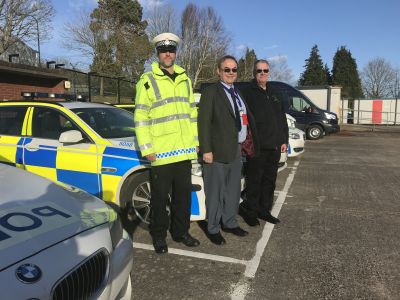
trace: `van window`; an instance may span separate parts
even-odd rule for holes
[[[306,98],[302,93],[297,90],[293,88],[289,88],[291,89],[287,89],[288,105],[289,103],[289,110],[293,111],[302,112],[308,111],[309,112],[313,111],[314,106],[309,99]]]
[[[23,135],[21,134],[24,118],[28,107],[18,106],[13,107],[0,107],[0,134],[7,135],[11,135],[18,136]]]

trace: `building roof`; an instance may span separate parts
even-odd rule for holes
[[[38,78],[47,78],[58,79],[63,80],[68,78],[62,69],[49,69],[38,67],[23,64],[15,63],[11,63],[3,61],[0,61],[0,73],[16,74],[21,75]]]

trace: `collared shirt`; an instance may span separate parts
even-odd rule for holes
[[[247,133],[247,125],[244,125],[242,115],[246,115],[247,111],[244,103],[240,96],[236,91],[236,90],[233,85],[229,85],[221,81],[220,81],[224,87],[227,87],[224,90],[230,102],[233,112],[234,110],[234,106],[233,101],[236,101],[239,110],[241,123],[242,124],[241,129],[238,134],[238,139],[239,143],[241,143],[245,141]],[[236,99],[232,99],[230,92],[228,90],[233,87],[235,90]]]

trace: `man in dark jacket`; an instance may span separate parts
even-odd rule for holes
[[[264,60],[257,60],[254,65],[253,73],[254,77],[249,86],[242,90],[250,110],[254,116],[256,124],[257,133],[254,138],[258,140],[260,153],[257,157],[248,158],[246,169],[246,190],[244,200],[240,206],[239,213],[244,219],[248,225],[255,226],[260,224],[257,218],[262,219],[268,222],[275,224],[279,223],[279,219],[270,214],[273,205],[275,185],[281,152],[286,152],[288,141],[288,128],[286,118],[282,104],[279,100],[274,91],[269,88],[267,83],[270,71],[268,61]]]

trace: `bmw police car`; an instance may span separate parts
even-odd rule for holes
[[[136,216],[145,222],[149,221],[150,205],[149,162],[140,155],[135,137],[133,115],[125,110],[107,104],[79,102],[43,102],[39,101],[29,102],[11,101],[9,102],[0,102],[0,162],[10,164],[45,177],[51,180],[61,182],[75,186],[106,201],[114,202],[121,207],[123,212],[130,216]],[[199,166],[194,164],[192,180],[192,220],[201,220],[205,218],[205,211],[203,183]]]
[[[10,166],[0,163],[0,290],[0,299],[24,300],[29,299],[61,299],[65,300],[88,299],[131,299],[131,280],[130,275],[133,262],[133,250],[132,241],[124,230],[115,212],[102,201],[83,191],[64,184],[61,186],[44,178]]]

